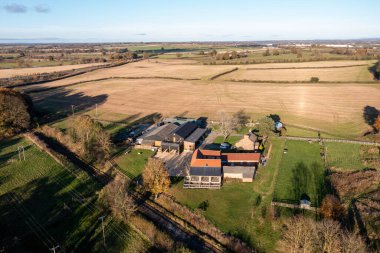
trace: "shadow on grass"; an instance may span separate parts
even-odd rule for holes
[[[93,246],[101,243],[101,230],[98,218],[102,213],[93,206],[97,198],[94,193],[96,189],[90,181],[78,183],[75,177],[66,171],[62,171],[54,176],[50,175],[33,180],[14,190],[0,197],[0,223],[2,228],[0,231],[0,246],[11,252],[48,252],[50,247],[59,245],[68,252],[93,252]]]

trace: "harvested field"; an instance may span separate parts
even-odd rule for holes
[[[116,77],[133,79],[162,77],[163,78],[185,80],[207,79],[224,72],[231,70],[232,66],[207,66],[192,64],[194,61],[174,60],[147,60],[111,68],[97,70],[92,72],[69,78],[52,82],[48,84],[49,87],[56,86],[62,86],[80,82],[85,82],[93,80],[112,78]],[[33,86],[33,88],[39,87],[43,87],[46,85],[42,85],[38,86]]]
[[[373,76],[368,69],[372,64],[368,62],[358,62],[354,63],[350,62],[343,62],[340,64],[334,62],[331,64],[328,62],[316,62],[313,64],[309,63],[293,64],[261,64],[258,66],[244,68],[221,77],[222,80],[241,80],[264,81],[310,81],[310,77],[318,77],[320,81],[329,82],[362,82],[373,81]]]
[[[53,72],[69,70],[83,68],[93,66],[103,65],[105,63],[92,63],[90,64],[86,64],[68,65],[62,66],[46,67],[26,68],[6,69],[0,69],[0,78],[7,78],[15,76],[24,75],[30,75],[44,73],[49,73]]]
[[[357,136],[368,128],[362,118],[362,111],[365,106],[369,105],[380,108],[380,88],[373,85],[358,85],[354,84],[336,85],[308,84],[289,85],[279,84],[242,83],[214,82],[210,84],[205,81],[194,81],[151,79],[141,79],[125,80],[111,79],[97,82],[88,82],[83,84],[32,94],[38,106],[49,107],[50,111],[66,109],[70,109],[71,104],[83,109],[82,103],[88,107],[97,103],[102,104],[99,108],[104,111],[129,115],[138,113],[147,114],[158,112],[167,115],[185,114],[195,116],[207,116],[215,119],[215,112],[223,109],[229,112],[235,112],[242,109],[254,116],[273,113],[279,114],[286,123],[309,127],[341,135]],[[48,83],[41,86],[50,87]]]

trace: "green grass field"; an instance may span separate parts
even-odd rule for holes
[[[154,153],[153,151],[149,150],[136,149],[132,149],[130,153],[124,154],[122,154],[115,158],[116,163],[118,164],[122,172],[126,174],[129,178],[134,178],[140,175],[145,165],[148,160]]]
[[[220,144],[224,142],[228,142],[229,144],[234,145],[240,140],[242,139],[242,136],[230,135],[232,136],[228,136],[226,140],[224,140],[224,136],[217,136],[214,141],[215,144]]]
[[[3,141],[0,146],[0,223],[2,228],[0,232],[0,245],[12,251],[23,252],[31,250],[38,252],[49,251],[48,247],[59,245],[67,252],[104,252],[101,224],[99,217],[105,214],[97,206],[97,196],[96,191],[101,188],[84,172],[80,172],[75,176],[56,162],[49,156],[24,139],[15,138],[7,141]],[[150,244],[144,240],[133,230],[129,227],[119,223],[108,216],[105,220],[105,236],[111,252],[137,252],[145,249]],[[19,161],[17,148],[22,145],[25,149],[25,160]],[[15,236],[19,238],[18,244],[12,243]]]
[[[327,163],[328,167],[334,170],[345,171],[351,171],[360,170],[368,167],[363,163],[361,155],[361,145],[348,143],[325,143],[327,150]]]
[[[314,203],[321,201],[325,193],[324,182],[324,174],[323,161],[320,155],[320,145],[317,143],[310,143],[303,141],[287,141],[285,147],[288,149],[287,153],[282,155],[282,159],[279,165],[279,173],[275,185],[275,190],[274,197],[277,201],[293,203],[297,203],[305,193]]]
[[[278,171],[278,166],[281,160],[281,153],[284,144],[283,140],[276,139],[272,141],[273,145],[271,154],[271,158],[266,167],[260,167],[255,178],[253,183],[225,183],[221,190],[191,189],[184,189],[182,182],[172,186],[169,193],[175,197],[177,201],[193,209],[197,209],[202,202],[208,201],[209,205],[205,211],[203,211],[206,218],[225,232],[234,234],[242,238],[256,248],[266,252],[274,252],[280,233],[275,227],[274,221],[270,218],[269,211],[271,201],[274,187],[274,181]]]

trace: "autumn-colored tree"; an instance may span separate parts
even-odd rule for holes
[[[26,95],[11,89],[4,88],[0,88],[0,137],[8,137],[18,133],[21,131],[28,129],[32,126],[33,112],[33,105],[31,99]]]
[[[161,160],[152,158],[148,160],[147,164],[146,164],[142,174],[143,181],[145,188],[155,196],[155,199],[157,199],[158,195],[168,190],[170,185],[170,181],[168,172],[164,164]]]
[[[78,144],[79,148],[79,154],[77,154],[88,162],[93,163],[103,164],[110,156],[111,146],[110,137],[108,133],[104,130],[102,125],[93,119],[88,115],[71,116],[68,122],[68,132],[72,139],[74,143]]]
[[[210,53],[209,51],[209,55],[213,57],[215,57],[217,54],[217,52],[214,48]]]
[[[380,131],[380,115],[378,116],[377,117],[374,123],[374,128],[378,131]]]
[[[150,56],[148,52],[144,52],[143,55],[143,59],[148,59]]]
[[[332,195],[326,195],[322,202],[320,212],[323,216],[323,217],[333,219],[338,220],[343,217],[342,216],[344,213],[344,208],[341,204],[339,200],[336,196]]]
[[[235,59],[238,58],[238,55],[236,51],[232,51],[231,54],[231,59]]]
[[[269,56],[270,56],[270,52],[268,48],[263,54],[263,56],[266,56],[264,57]]]
[[[128,184],[125,179],[120,176],[116,176],[111,182],[106,185],[103,191],[104,196],[107,203],[114,216],[126,220],[128,220],[131,215],[137,210],[137,206],[134,201],[133,197],[127,192]]]

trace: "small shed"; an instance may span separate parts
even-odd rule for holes
[[[254,166],[224,166],[223,169],[223,174],[224,178],[230,178],[239,179],[243,182],[253,182],[253,179],[255,175],[256,167]]]

